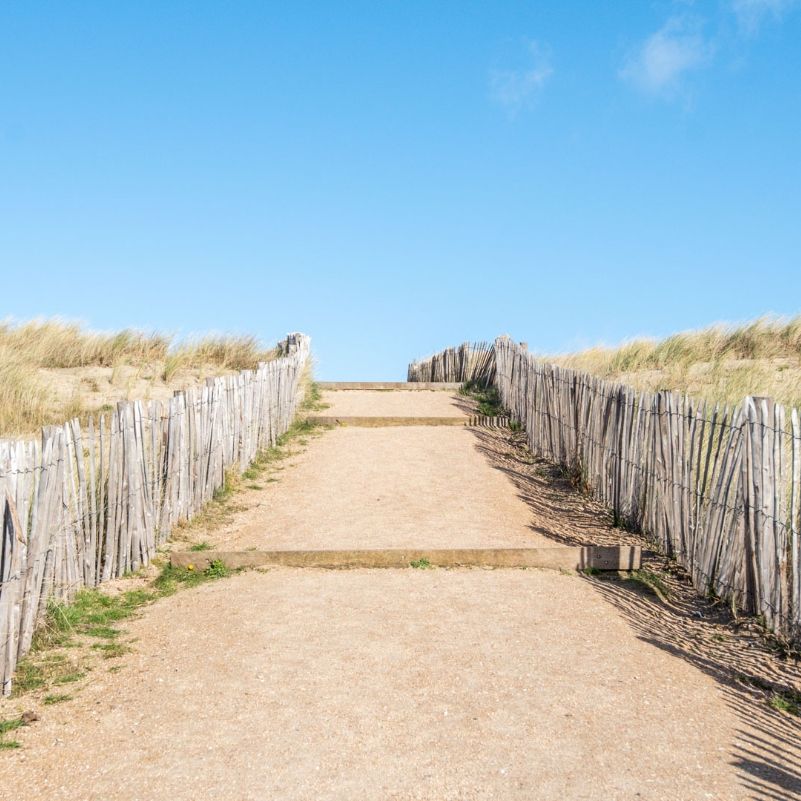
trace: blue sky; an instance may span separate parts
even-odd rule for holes
[[[790,0],[717,0],[713,2],[397,2],[285,3],[255,2],[0,2],[0,316],[62,315],[102,329],[130,326],[185,334],[211,330],[255,333],[272,342],[289,329],[312,334],[321,379],[402,379],[407,361],[450,344],[508,333],[542,352],[556,352],[643,334],[660,335],[713,322],[801,312],[801,3]]]

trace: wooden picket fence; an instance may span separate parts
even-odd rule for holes
[[[408,367],[407,378],[409,382],[470,382],[486,386],[493,384],[495,377],[495,363],[494,344],[485,342],[465,343],[458,347],[449,348],[426,359],[411,363]]]
[[[178,392],[167,402],[120,402],[110,417],[102,416],[82,428],[77,420],[44,429],[40,440],[0,440],[0,677],[3,695],[9,694],[16,662],[29,651],[36,626],[51,600],[66,602],[82,587],[93,587],[147,564],[178,522],[193,517],[224,483],[227,469],[244,470],[260,451],[271,446],[290,427],[302,394],[301,378],[309,356],[309,337],[292,333],[281,346],[281,356],[253,371],[209,379],[204,387]]]
[[[747,397],[739,407],[731,408],[696,400],[675,392],[643,392],[581,372],[542,363],[504,336],[495,341],[496,382],[503,404],[526,430],[533,453],[554,462],[580,477],[588,491],[612,509],[618,522],[641,532],[687,569],[698,592],[726,599],[733,607],[761,617],[769,628],[790,640],[801,641],[801,560],[799,538],[801,503],[801,431],[798,409],[788,411],[768,398]]]

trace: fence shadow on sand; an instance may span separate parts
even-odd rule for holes
[[[775,710],[766,702],[772,686],[780,687],[798,679],[798,667],[783,663],[779,658],[754,644],[747,635],[740,639],[736,634],[721,641],[715,623],[702,618],[689,620],[679,611],[621,582],[609,582],[592,578],[586,578],[593,586],[625,619],[641,640],[687,662],[714,679],[725,702],[740,721],[731,748],[731,761],[752,798],[768,801],[789,801],[801,797],[801,719]]]
[[[739,722],[731,745],[731,762],[750,797],[762,801],[790,801],[801,797],[801,718],[773,709],[768,702],[773,690],[801,691],[801,665],[791,658],[783,659],[771,650],[752,619],[738,624],[725,607],[698,596],[688,576],[674,565],[667,569],[666,559],[646,552],[643,566],[659,570],[670,596],[663,598],[650,593],[638,582],[589,576],[583,578],[627,621],[639,639],[685,661],[714,679],[724,700]],[[532,530],[563,544],[649,544],[639,535],[613,527],[613,517],[602,505],[574,489],[566,477],[545,462],[533,458],[524,446],[526,436],[505,430],[472,429],[478,449],[513,482],[519,496],[532,511]]]

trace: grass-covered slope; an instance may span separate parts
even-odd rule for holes
[[[43,425],[60,423],[69,418],[106,408],[121,399],[169,398],[174,389],[201,383],[209,375],[255,368],[259,362],[274,358],[275,349],[264,347],[255,337],[214,335],[177,342],[167,335],[126,330],[114,333],[92,332],[77,324],[54,320],[38,320],[19,324],[0,322],[0,437],[33,433]]]
[[[684,391],[694,396],[734,404],[740,402],[746,395],[769,396],[788,406],[801,407],[801,316],[788,320],[764,318],[739,326],[716,325],[702,330],[679,333],[662,340],[637,339],[616,347],[601,346],[572,354],[540,357],[550,362],[581,370],[647,390],[670,389]]]

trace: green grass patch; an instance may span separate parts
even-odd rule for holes
[[[160,596],[169,596],[181,588],[198,586],[208,581],[229,576],[230,572],[221,560],[213,560],[205,570],[199,570],[193,567],[177,567],[170,565],[165,566],[153,584]]]
[[[204,541],[190,545],[189,550],[195,552],[210,550],[214,547],[211,544],[205,541]]]
[[[127,644],[111,641],[113,642],[96,643],[91,646],[94,649],[100,651],[104,659],[116,658],[130,652],[131,648]]]
[[[505,412],[500,400],[500,396],[497,388],[493,386],[485,386],[472,381],[464,383],[459,390],[459,393],[476,401],[478,414],[491,417],[498,416],[503,416]]]
[[[15,718],[13,719],[0,720],[0,737],[11,731],[15,730],[23,725],[22,718]]]
[[[668,599],[670,596],[670,589],[661,577],[656,573],[646,568],[638,570],[634,570],[630,572],[625,580],[626,582],[645,590],[645,591],[662,599]]]
[[[43,699],[43,703],[46,705],[53,705],[71,700],[73,696],[66,694],[62,694],[56,693],[46,695]]]
[[[415,569],[433,569],[433,566],[427,558],[423,557],[419,559],[410,562],[410,566]]]
[[[310,382],[307,388],[301,408],[301,411],[307,412],[314,411],[321,411],[329,408],[329,404],[322,402],[322,392],[319,386],[316,382]]]
[[[26,657],[18,663],[13,679],[12,690],[12,695],[17,696],[44,687],[47,682],[46,675],[41,666],[33,662],[30,657]]]
[[[221,503],[229,499],[235,490],[238,477],[232,469],[228,469],[225,473],[224,481],[222,485],[214,490],[212,498],[216,503]]]
[[[15,740],[9,740],[2,738],[0,741],[0,750],[5,749],[15,749],[21,747],[21,743]]]
[[[111,639],[118,637],[122,632],[121,630],[110,626],[100,625],[102,626],[90,626],[86,628],[85,632],[87,636],[98,638]]]
[[[55,647],[63,646],[66,639],[74,643],[85,643],[87,639],[95,640],[88,647],[106,659],[118,658],[131,650],[129,645],[120,641],[122,630],[114,625],[135,615],[143,607],[184,587],[189,587],[227,576],[230,572],[220,560],[215,560],[204,570],[195,570],[165,566],[149,588],[136,589],[114,595],[106,594],[96,589],[85,589],[78,592],[71,605],[51,603],[31,651],[19,664],[14,678],[13,695],[18,696],[31,691],[77,682],[85,677],[86,673],[68,660],[64,654],[52,651]]]
[[[774,694],[770,699],[769,704],[775,709],[779,711],[797,716],[801,715],[801,704],[798,699],[794,699],[783,694]]]
[[[123,632],[115,624],[131,617],[143,606],[155,600],[159,595],[151,590],[138,589],[112,595],[93,589],[84,589],[77,593],[71,604],[51,602],[35,636],[30,653],[18,664],[13,683],[13,695],[18,696],[34,690],[74,683],[84,678],[86,674],[63,654],[53,650],[68,645],[78,645],[87,639],[95,640],[91,647],[109,658],[121,655],[129,648],[117,640]]]
[[[83,672],[73,670],[56,678],[51,682],[55,685],[63,685],[77,682],[84,678],[86,674]]]

